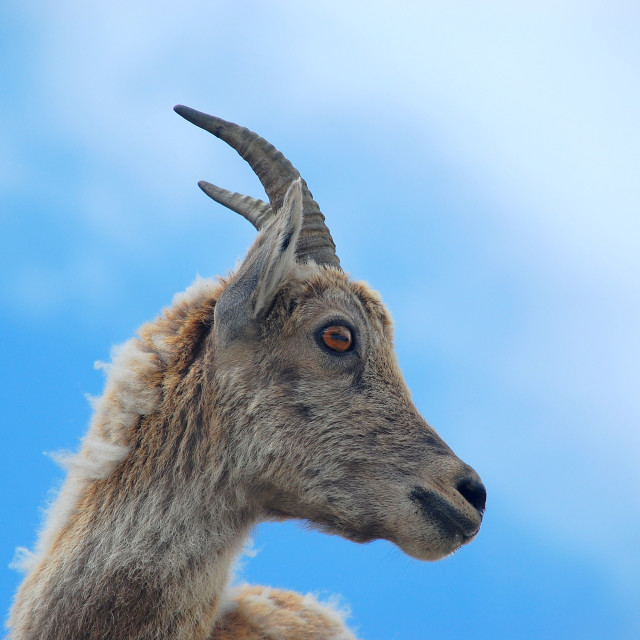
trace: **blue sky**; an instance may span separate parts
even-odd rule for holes
[[[352,610],[352,624],[363,638],[639,638],[640,556],[637,539],[640,526],[640,178],[640,11],[634,2],[475,3],[285,2],[5,2],[0,5],[0,293],[3,524],[0,530],[0,601],[8,607],[20,576],[7,568],[16,546],[32,544],[48,491],[62,474],[42,452],[76,447],[91,415],[84,394],[99,394],[104,380],[92,362],[107,359],[110,347],[125,340],[196,277],[225,273],[242,256],[254,236],[249,224],[206,199],[195,186],[199,178],[261,197],[259,182],[235,153],[172,113],[172,105],[182,103],[249,126],[276,144],[300,169],[325,213],[346,270],[380,290],[395,319],[398,355],[417,406],[459,455],[479,470],[489,490],[488,508],[482,532],[474,543],[440,564],[417,563],[384,541],[362,546],[305,530],[295,523],[260,527],[253,538],[257,556],[245,560],[239,574],[248,581],[339,596]]]

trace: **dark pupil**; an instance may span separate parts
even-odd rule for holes
[[[349,337],[343,333],[333,332],[331,333],[330,334],[330,338],[336,340],[340,340],[345,342],[349,342]]]

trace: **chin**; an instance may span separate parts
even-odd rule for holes
[[[434,562],[452,555],[473,538],[465,539],[461,536],[456,536],[452,539],[443,539],[438,536],[431,540],[419,539],[405,539],[401,541],[393,541],[402,551],[413,558],[422,561]]]

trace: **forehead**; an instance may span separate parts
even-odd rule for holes
[[[392,333],[392,319],[379,294],[365,283],[350,280],[348,276],[342,272],[331,268],[322,268],[303,280],[303,290],[297,298],[297,302],[301,308],[317,309],[324,312],[341,309],[357,313],[374,326],[375,326],[390,338]]]

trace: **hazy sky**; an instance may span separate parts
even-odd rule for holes
[[[195,185],[199,178],[261,197],[259,182],[233,151],[171,112],[177,102],[244,124],[272,141],[297,165],[327,217],[342,263],[351,274],[380,290],[395,319],[398,355],[417,406],[456,452],[480,472],[490,493],[483,531],[474,543],[440,564],[417,563],[384,541],[363,547],[289,524],[260,527],[253,538],[257,556],[244,560],[239,579],[342,597],[362,638],[635,638],[640,636],[640,555],[636,534],[640,527],[640,178],[640,11],[634,2],[479,3],[475,2],[190,2],[2,2],[0,9],[0,305],[3,493],[2,562],[6,568],[17,545],[32,545],[47,492],[62,475],[42,452],[76,447],[91,414],[83,394],[99,394],[104,380],[92,362],[108,359],[109,348],[126,339],[199,275],[223,274],[235,265],[253,239],[251,225],[204,198]],[[20,577],[8,568],[0,573],[7,608]]]

